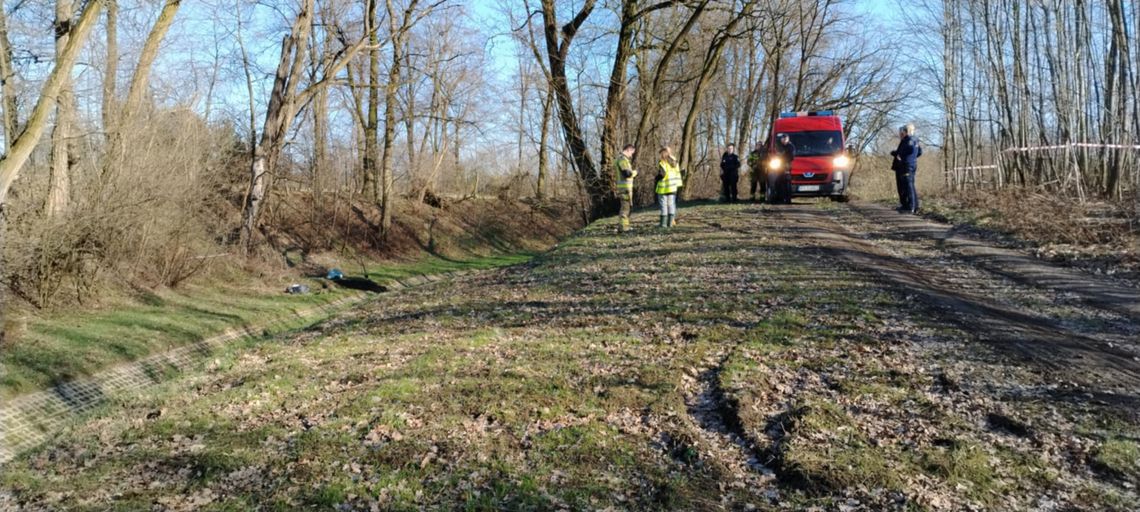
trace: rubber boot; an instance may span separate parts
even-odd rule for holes
[[[667,216],[667,221],[666,225],[671,228],[672,227],[676,226],[676,216],[675,214],[671,214]]]
[[[659,215],[659,226],[660,228],[664,228],[668,227],[667,220],[667,216],[665,215]]]

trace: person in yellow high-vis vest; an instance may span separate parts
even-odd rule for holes
[[[660,228],[666,228],[675,226],[676,210],[676,196],[682,185],[681,173],[672,154],[671,148],[666,146],[659,151],[659,159],[655,181],[655,190],[660,211]]]
[[[632,166],[632,158],[635,152],[635,147],[631,144],[624,146],[622,153],[615,161],[615,177],[616,191],[620,204],[620,221],[619,232],[626,232],[630,230],[630,215],[633,197],[633,182],[638,173]]]

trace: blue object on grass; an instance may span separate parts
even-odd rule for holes
[[[344,276],[341,270],[336,268],[334,268],[329,270],[326,276],[326,279],[333,280],[338,280],[343,279]]]

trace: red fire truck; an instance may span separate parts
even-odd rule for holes
[[[842,202],[848,199],[848,190],[853,162],[845,143],[841,119],[830,111],[815,111],[811,112],[784,112],[775,120],[768,145],[768,173],[778,172],[785,173],[783,186],[772,192],[778,195],[788,194],[792,197],[829,197],[833,200]],[[790,169],[776,155],[777,137],[786,133],[795,149],[795,155]]]

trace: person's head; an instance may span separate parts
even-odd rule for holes
[[[731,154],[735,152],[735,147],[733,143],[728,143],[726,146],[726,151]]]
[[[762,141],[758,141],[755,145],[755,150],[760,151],[764,150],[764,144]]]
[[[785,144],[789,143],[790,141],[790,136],[786,133],[779,133],[781,134],[777,134],[777,139],[780,143]]]
[[[672,160],[673,156],[671,148],[668,146],[663,146],[659,151],[659,157],[663,160]]]
[[[916,131],[915,124],[909,123],[899,127],[899,134],[900,138],[904,138],[908,136],[913,136]]]
[[[622,153],[628,158],[633,156],[635,152],[635,146],[632,144],[628,144],[623,147]]]

